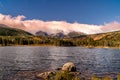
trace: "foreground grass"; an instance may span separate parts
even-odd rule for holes
[[[53,74],[49,75],[49,77],[45,80],[80,80],[80,78],[76,75],[69,73],[71,72],[63,71],[59,71],[57,72],[55,73],[57,74]]]
[[[98,77],[94,75],[92,76],[91,80],[120,80],[120,75],[119,73],[116,77],[116,79],[111,77],[111,76]]]
[[[58,72],[55,73],[57,74],[52,74],[45,80],[120,80],[120,75],[119,73],[116,77],[116,79],[108,75],[108,76],[99,77],[95,75],[92,76],[91,79],[83,78],[78,75],[72,74],[69,72],[58,71]]]
[[[55,80],[80,80],[78,76],[71,74],[68,72],[57,72]]]

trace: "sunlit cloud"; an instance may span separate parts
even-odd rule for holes
[[[102,26],[101,29],[104,33],[105,32],[117,31],[120,30],[120,23],[116,21],[112,21],[114,22],[104,24],[103,28]]]
[[[76,23],[78,22],[73,23],[69,23],[65,21],[46,21],[34,19],[30,20],[27,20],[25,19],[26,17],[22,15],[19,15],[15,17],[13,17],[10,15],[8,15],[0,14],[0,24],[4,24],[9,26],[12,27],[20,29],[22,29],[29,32],[33,34],[37,33],[36,32],[41,30],[42,31],[48,32],[50,34],[55,33],[59,33],[57,32],[62,31],[66,34],[72,31],[81,32],[88,34],[92,34],[99,33],[107,32],[111,31],[120,30],[120,23],[115,21],[110,23],[107,23],[103,25],[98,25],[86,24]]]

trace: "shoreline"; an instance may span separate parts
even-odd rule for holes
[[[18,79],[22,77],[24,78],[22,79],[29,79],[29,78],[37,80],[45,80],[43,78],[37,77],[35,76],[37,75],[45,72],[56,71],[54,70],[41,70],[43,71],[39,70],[31,70],[29,71],[19,71],[12,77],[10,78],[13,79]],[[108,73],[109,72],[103,73],[94,73],[90,74],[82,73],[78,71],[77,72],[81,73],[77,76],[80,77],[82,77],[86,79],[87,80],[92,80],[90,79],[94,77],[95,78],[99,78],[100,79],[105,77],[109,77],[114,79],[115,78],[120,74],[116,72],[112,72]]]
[[[38,45],[34,44],[36,45],[11,45],[4,46],[0,45],[0,47],[12,47],[16,46],[20,47],[18,46],[22,47],[23,46],[23,47],[28,46],[37,46],[50,47],[77,47],[90,48],[90,49],[95,48],[99,48],[112,49],[120,49],[120,47],[115,47],[103,46],[61,46],[49,45],[50,44],[46,45],[42,44],[44,45],[39,44],[41,45],[36,44]]]

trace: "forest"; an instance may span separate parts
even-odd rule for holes
[[[77,46],[92,47],[120,47],[120,37],[115,36],[115,39],[113,36],[112,38],[109,36],[105,36],[99,39],[95,39],[95,37],[91,36],[82,37],[68,38],[52,38],[48,37],[32,36],[0,36],[0,45],[3,46],[9,46],[24,45],[29,45],[34,46],[32,45],[43,46]]]

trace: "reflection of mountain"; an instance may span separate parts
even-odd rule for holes
[[[0,36],[29,36],[33,35],[23,30],[18,29],[14,28],[10,28],[9,26],[2,24],[0,24]]]

